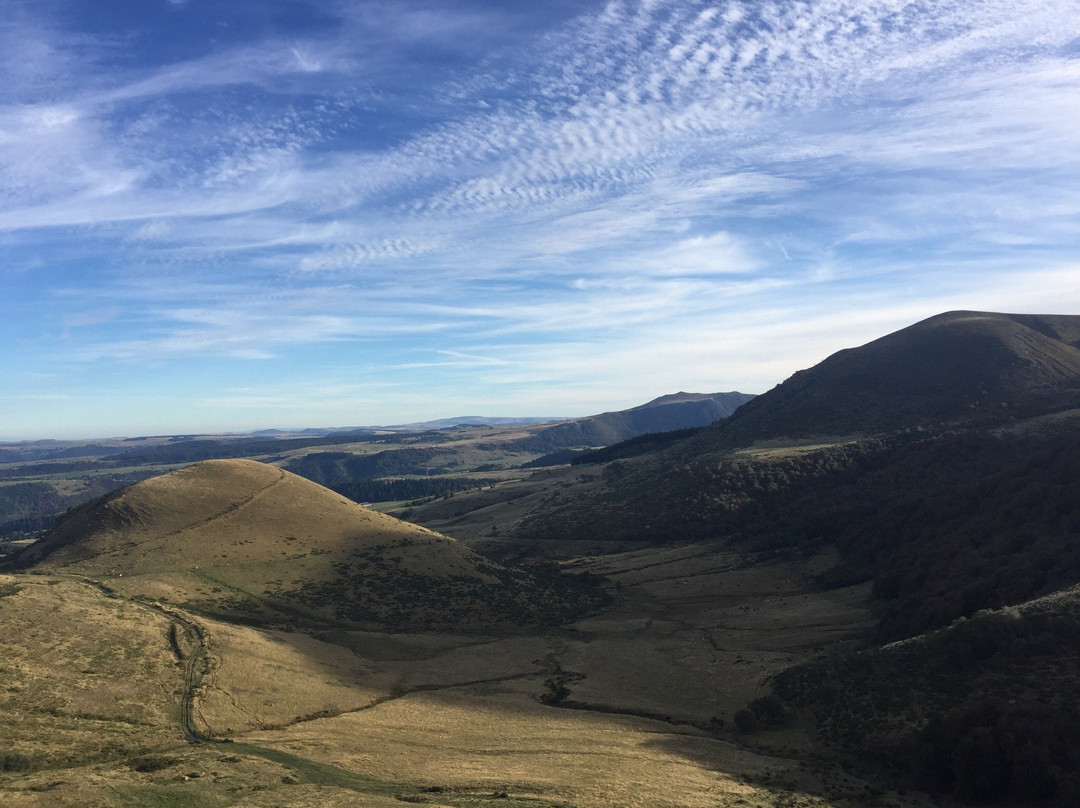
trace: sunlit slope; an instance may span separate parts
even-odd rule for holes
[[[180,739],[179,702],[185,679],[169,642],[170,616],[148,606],[106,596],[98,588],[76,581],[40,576],[0,576],[0,750],[4,770],[17,772],[29,769],[70,765],[108,755],[133,754],[145,747]],[[0,793],[0,804],[9,805]]]
[[[63,570],[103,579],[125,594],[144,594],[217,614],[260,622],[343,622],[356,625],[402,628],[453,627],[465,629],[501,625],[526,625],[564,620],[580,606],[574,585],[553,577],[549,582],[493,564],[451,539],[360,506],[323,487],[278,468],[248,460],[207,461],[135,485],[72,512],[19,561],[46,570]]]

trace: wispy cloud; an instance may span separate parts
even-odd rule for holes
[[[652,396],[715,367],[716,387],[759,387],[791,370],[770,353],[790,322],[809,352],[827,346],[812,323],[833,322],[837,343],[937,305],[1038,306],[1072,299],[1041,296],[1018,278],[1055,279],[1076,259],[1080,208],[1080,56],[1074,44],[1080,2],[849,0],[791,3],[636,0],[487,8],[455,2],[318,4],[282,23],[272,2],[247,19],[231,8],[189,3],[145,7],[135,22],[96,26],[57,6],[0,0],[0,276],[13,287],[3,305],[20,313],[6,331],[23,340],[25,360],[5,359],[11,374],[73,358],[126,377],[123,368],[180,366],[197,357],[275,369],[289,378],[326,356],[419,379],[489,379],[504,394],[590,390],[593,402],[632,374]],[[844,309],[843,320],[813,314],[813,307]],[[740,347],[741,353],[707,347],[712,340]]]

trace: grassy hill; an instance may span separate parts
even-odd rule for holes
[[[940,314],[857,348],[840,351],[753,400],[700,437],[702,445],[742,445],[763,439],[889,432],[908,427],[961,423],[995,424],[1080,403],[1080,316],[1022,315],[959,311]]]
[[[0,753],[0,801],[21,805],[375,805],[754,806],[785,806],[1076,805],[1080,799],[1080,590],[1080,318],[955,312],[833,356],[742,407],[727,420],[653,452],[645,440],[614,460],[528,473],[520,465],[543,449],[505,448],[549,428],[462,428],[451,446],[445,435],[383,436],[335,448],[281,444],[272,462],[349,475],[360,469],[418,485],[432,467],[453,471],[475,487],[409,506],[432,525],[513,558],[563,556],[582,581],[542,568],[501,566],[447,537],[375,512],[278,467],[245,460],[214,460],[147,480],[71,511],[0,580],[0,704],[10,741]],[[30,508],[40,489],[13,487],[10,498]],[[637,409],[701,403],[682,394]],[[605,576],[612,598],[602,603],[594,577]]]
[[[47,572],[72,572],[106,582],[119,593],[151,596],[204,612],[260,623],[343,623],[355,626],[409,628],[453,627],[462,630],[558,623],[590,605],[596,593],[556,573],[515,571],[488,561],[452,539],[362,507],[329,490],[281,469],[248,460],[207,461],[139,483],[75,510],[13,563]]]

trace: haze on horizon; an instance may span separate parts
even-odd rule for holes
[[[760,392],[827,356],[948,308],[1080,314],[1080,2],[833,0],[812,3],[663,0],[513,4],[475,1],[268,2],[0,0],[0,412],[0,437],[9,438],[100,436],[407,422],[462,414],[571,416],[629,407],[675,390]]]

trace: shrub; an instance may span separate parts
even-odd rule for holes
[[[23,772],[32,769],[32,762],[30,758],[23,754],[15,752],[0,752],[0,771],[11,772]]]
[[[737,731],[743,734],[750,734],[756,732],[761,728],[761,724],[755,713],[746,707],[737,711],[734,715],[734,721]]]

